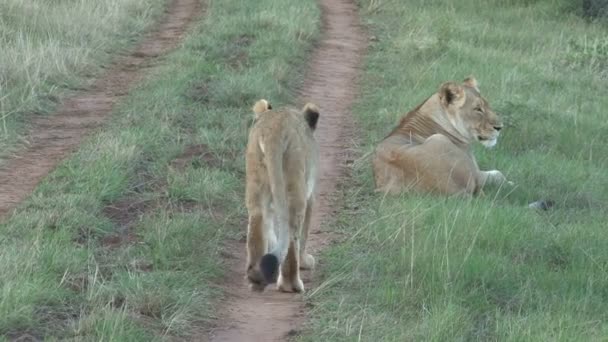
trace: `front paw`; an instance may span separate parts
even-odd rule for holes
[[[507,179],[501,171],[497,170],[489,170],[491,171],[486,171],[487,179],[486,183],[489,183],[497,185],[506,185],[511,187],[515,186],[515,183],[511,181],[507,180]]]
[[[507,181],[506,177],[503,174],[503,173],[498,170],[491,170],[486,172],[487,176],[487,180],[488,179],[490,183],[499,184],[501,184]]]

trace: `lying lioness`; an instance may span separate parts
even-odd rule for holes
[[[499,170],[480,171],[470,148],[471,142],[478,141],[487,147],[494,147],[503,124],[497,114],[492,111],[487,101],[481,96],[475,79],[471,77],[464,80],[462,85],[452,82],[443,83],[437,92],[401,119],[399,125],[377,146],[373,160],[374,176],[377,190],[392,193],[412,190],[420,192],[431,192],[450,195],[457,194],[471,195],[479,192],[485,184],[492,183],[499,184],[507,180]]]

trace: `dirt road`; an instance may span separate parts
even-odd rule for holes
[[[336,185],[345,174],[344,166],[348,156],[348,148],[352,145],[353,127],[350,110],[357,94],[357,79],[367,40],[359,22],[357,9],[352,0],[321,0],[320,4],[322,11],[322,37],[309,62],[309,67],[301,93],[301,102],[311,101],[319,105],[322,112],[315,135],[321,147],[318,193],[311,230],[310,247],[317,260],[317,267],[323,267],[323,260],[318,257],[318,251],[322,249],[327,242],[332,228],[323,225],[334,209],[333,195],[336,191]],[[284,341],[291,335],[296,333],[306,317],[304,303],[300,295],[279,293],[270,286],[264,293],[253,293],[249,291],[243,277],[245,268],[245,246],[243,242],[232,241],[229,248],[230,254],[227,261],[230,268],[224,285],[228,294],[219,325],[209,336],[210,341],[255,342]],[[310,289],[312,274],[304,272],[304,284]]]
[[[54,114],[38,118],[33,121],[25,139],[29,143],[19,150],[4,163],[0,169],[0,220],[4,217],[26,198],[30,195],[38,183],[78,146],[88,134],[102,125],[109,116],[114,104],[145,76],[147,68],[153,63],[155,58],[164,54],[176,47],[184,36],[190,24],[201,12],[202,8],[200,0],[171,0],[164,16],[154,29],[147,34],[136,48],[128,55],[119,57],[93,84],[90,89],[63,101]]]

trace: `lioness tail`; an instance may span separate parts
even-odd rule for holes
[[[307,103],[303,108],[302,111],[305,118],[309,126],[312,130],[315,130],[320,114],[319,108],[315,104],[311,103]]]
[[[277,280],[279,264],[284,260],[287,254],[290,239],[288,221],[287,194],[284,170],[283,168],[284,162],[283,157],[284,151],[280,142],[276,141],[265,141],[266,151],[264,154],[264,163],[267,169],[276,227],[275,231],[277,239],[276,244],[271,251],[262,257],[260,264],[260,268],[265,279],[266,283],[273,283]]]

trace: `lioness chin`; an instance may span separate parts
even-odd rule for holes
[[[479,193],[485,184],[500,184],[507,181],[505,177],[499,170],[481,171],[471,150],[471,144],[476,141],[487,147],[492,147],[496,144],[499,133],[503,126],[501,119],[490,107],[487,101],[481,96],[476,80],[470,76],[462,84],[447,82],[441,85],[438,91],[402,118],[397,127],[376,147],[373,159],[373,167],[376,189],[383,192],[396,193],[404,191],[431,192],[449,195],[459,194],[470,195]]]
[[[318,154],[318,145],[313,135],[319,116],[319,109],[313,104],[307,104],[301,111],[289,108],[275,111],[267,100],[260,100],[254,105],[255,121],[250,131],[246,155],[246,202],[249,218],[247,241],[247,266],[246,276],[252,290],[263,290],[267,284],[276,282],[279,290],[287,292],[303,292],[304,288],[299,272],[299,268],[313,268],[315,259],[305,251],[313,204]]]

